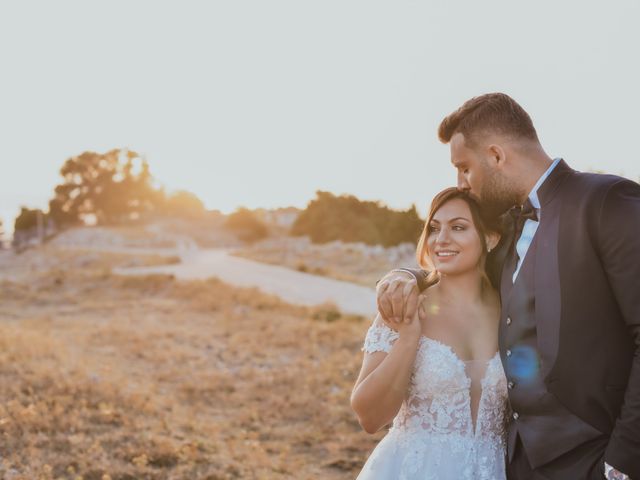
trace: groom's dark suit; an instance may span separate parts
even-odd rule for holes
[[[502,257],[499,268],[489,274],[501,293],[500,350],[508,381],[510,401],[513,411],[508,444],[510,480],[545,478],[563,480],[602,479],[604,461],[636,480],[640,479],[640,185],[620,177],[576,172],[560,161],[538,189],[540,204],[540,223],[514,283],[512,279],[516,264],[513,231],[501,240],[502,249],[491,254]]]
[[[506,237],[503,243],[507,249],[500,282],[502,313],[500,328],[500,348],[509,386],[509,397],[514,411],[509,434],[509,470],[522,479],[526,470],[538,470],[546,479],[565,479],[602,478],[604,461],[635,479],[640,477],[640,184],[619,177],[575,172],[561,161],[539,188],[540,223],[514,283],[512,279],[516,263],[513,244],[517,239]]]

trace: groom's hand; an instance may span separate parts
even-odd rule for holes
[[[410,323],[417,311],[419,300],[419,291],[415,277],[406,272],[393,271],[381,279],[376,288],[377,296],[377,305],[379,313],[386,324],[392,328],[394,327],[394,323]]]

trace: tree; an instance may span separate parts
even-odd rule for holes
[[[207,212],[203,203],[194,193],[186,191],[178,191],[165,197],[165,200],[162,207],[162,213],[169,215],[183,217],[189,217],[194,218],[201,217]]]
[[[54,198],[49,203],[50,215],[58,226],[79,223],[89,216],[94,216],[97,224],[107,224],[136,219],[153,210],[161,200],[161,193],[154,189],[148,163],[135,152],[114,149],[102,154],[91,152],[85,152],[78,156],[70,158],[66,161],[60,171],[64,181],[55,188]]]
[[[385,206],[381,206],[378,202],[362,201],[351,195],[336,196],[328,192],[318,191],[316,197],[297,218],[290,231],[291,235],[308,235],[314,243],[324,243],[336,240],[348,242],[363,242],[371,245],[380,244],[384,246],[390,246],[405,242],[417,242],[423,222],[418,215],[414,205],[406,211],[394,211]]]
[[[233,213],[229,215],[225,223],[225,227],[232,231],[242,240],[249,242],[253,242],[265,238],[268,234],[268,230],[265,224],[258,219],[250,210],[241,207]]]
[[[409,242],[416,243],[424,226],[424,222],[420,217],[414,204],[406,211],[390,211],[388,218],[381,227],[385,245],[396,245],[405,242]]]
[[[26,207],[21,207],[20,214],[16,217],[14,227],[14,232],[22,232],[37,228],[39,222],[44,222],[47,216],[39,209],[30,209]]]

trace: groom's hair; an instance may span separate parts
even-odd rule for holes
[[[515,100],[503,93],[490,93],[472,98],[464,103],[461,107],[443,119],[438,130],[438,137],[442,143],[448,143],[456,132],[463,134],[466,145],[473,145],[480,135],[493,133],[508,136],[513,138],[534,141],[538,141],[537,134],[530,117],[527,113]]]

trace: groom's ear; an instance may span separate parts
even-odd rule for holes
[[[487,151],[489,162],[494,166],[503,167],[506,160],[506,153],[504,149],[500,145],[496,144],[491,144],[487,146]]]

